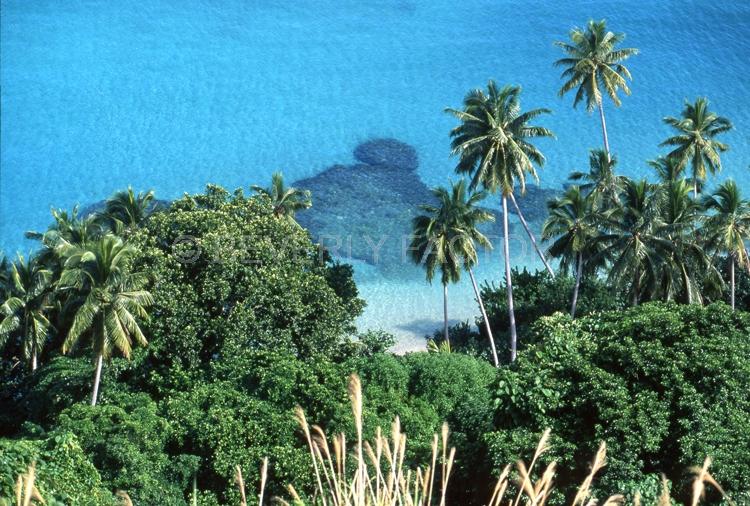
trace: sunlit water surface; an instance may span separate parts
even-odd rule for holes
[[[724,157],[724,177],[733,177],[750,193],[750,2],[680,1],[571,1],[335,0],[275,2],[260,0],[47,1],[1,0],[1,72],[0,245],[6,252],[27,251],[34,245],[21,239],[24,231],[47,226],[50,208],[92,203],[129,184],[139,188],[154,188],[161,199],[199,191],[210,181],[232,188],[266,182],[273,171],[282,169],[289,181],[309,177],[336,163],[352,163],[352,148],[372,137],[394,137],[415,147],[420,157],[419,175],[427,185],[444,184],[452,174],[453,161],[448,156],[448,132],[454,122],[441,111],[447,106],[458,106],[467,89],[485,84],[488,78],[523,86],[523,105],[555,109],[543,122],[557,133],[557,140],[539,143],[549,160],[541,175],[543,187],[558,188],[570,170],[585,168],[588,149],[601,143],[597,119],[571,107],[571,97],[558,99],[559,71],[551,63],[561,55],[551,42],[565,37],[569,27],[605,16],[614,29],[628,33],[627,43],[643,53],[630,61],[633,93],[618,110],[607,104],[610,139],[624,173],[635,177],[649,174],[645,161],[659,154],[658,142],[670,133],[660,118],[678,114],[685,98],[708,95],[715,110],[731,118],[737,128],[724,139],[732,148]],[[405,264],[398,275],[384,275],[381,268],[356,261],[357,282],[369,305],[359,324],[363,327],[381,327],[397,333],[403,348],[422,344],[422,336],[440,325],[442,292],[439,285],[428,286],[416,269]],[[451,313],[453,320],[470,319],[477,313],[468,280],[451,289]],[[480,279],[500,278],[500,258],[495,255],[482,259]],[[515,264],[537,266],[533,256],[519,240],[513,247]],[[377,202],[354,202],[352,212],[359,206],[377,206]]]

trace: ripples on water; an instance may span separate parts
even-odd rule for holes
[[[565,37],[569,27],[605,16],[613,29],[628,33],[627,43],[640,48],[643,53],[630,61],[633,94],[619,110],[607,109],[611,143],[624,173],[635,177],[649,173],[644,161],[660,153],[657,145],[669,132],[659,119],[679,113],[684,99],[706,94],[716,111],[731,118],[737,128],[725,138],[732,150],[724,156],[725,172],[750,192],[750,80],[750,2],[656,1],[547,2],[418,0],[258,2],[190,0],[49,1],[1,0],[0,246],[7,251],[32,247],[21,239],[24,231],[46,227],[50,208],[92,203],[127,185],[156,189],[158,197],[170,199],[214,181],[231,188],[269,181],[271,173],[282,168],[288,181],[313,178],[334,164],[354,165],[353,148],[370,138],[393,137],[416,148],[420,162],[416,172],[402,180],[407,198],[425,190],[421,185],[445,184],[452,173],[447,134],[454,122],[441,111],[447,106],[458,106],[467,89],[485,84],[488,78],[524,86],[524,107],[551,107],[556,113],[542,121],[558,133],[558,140],[540,143],[549,161],[542,173],[542,187],[558,188],[570,170],[586,168],[587,150],[601,143],[597,120],[571,108],[571,98],[557,99],[559,71],[550,65],[560,55],[551,42]],[[439,286],[427,287],[417,269],[405,266],[398,276],[383,276],[383,270],[355,262],[362,292],[371,304],[361,323],[389,327],[407,340],[431,329],[441,310]],[[463,320],[476,313],[468,285],[452,288],[452,313]],[[499,261],[494,255],[486,259],[479,274],[492,280],[500,276]],[[353,212],[380,215],[379,202],[364,198]],[[535,264],[518,241],[514,257],[518,263]]]

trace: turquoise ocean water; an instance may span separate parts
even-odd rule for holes
[[[290,181],[310,177],[334,163],[352,163],[352,148],[371,137],[394,137],[415,147],[420,157],[419,175],[427,185],[444,184],[452,174],[447,135],[454,122],[441,111],[447,106],[458,106],[467,89],[485,84],[489,78],[522,86],[524,107],[550,107],[555,113],[543,122],[557,133],[557,140],[540,144],[549,161],[541,174],[543,187],[559,187],[570,170],[585,168],[588,149],[601,144],[598,119],[571,107],[571,97],[558,99],[559,71],[551,66],[559,54],[552,41],[565,38],[569,27],[605,16],[613,29],[628,33],[627,43],[643,51],[630,61],[633,93],[619,109],[607,108],[610,139],[622,172],[635,177],[649,173],[645,161],[661,153],[656,144],[669,134],[660,118],[679,114],[684,99],[708,95],[715,110],[733,120],[737,130],[725,136],[732,149],[724,156],[724,177],[733,177],[750,192],[750,2],[680,1],[571,1],[333,0],[273,2],[261,0],[117,0],[2,0],[0,4],[0,247],[9,254],[34,246],[22,239],[24,230],[45,228],[51,208],[93,203],[130,184],[138,188],[154,188],[161,199],[201,190],[210,181],[232,188],[266,182],[280,168]],[[404,343],[415,342],[441,318],[440,287],[426,285],[412,268],[404,268],[403,277],[383,276],[377,267],[357,263],[357,279],[370,305],[360,324],[385,327],[398,333]],[[451,291],[454,319],[465,319],[476,313],[467,281]],[[497,279],[500,271],[494,254],[479,271],[482,278]],[[532,255],[516,254],[518,264],[536,265]]]

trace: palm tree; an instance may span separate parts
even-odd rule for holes
[[[727,151],[728,146],[714,138],[720,134],[726,132],[732,128],[731,122],[726,118],[717,115],[708,109],[709,101],[705,98],[699,98],[693,103],[686,102],[680,118],[666,117],[663,121],[674,128],[678,133],[662,142],[659,146],[675,146],[668,156],[675,159],[679,168],[684,168],[689,161],[691,165],[694,187],[694,195],[697,199],[700,184],[706,177],[707,170],[713,174],[721,169],[720,153]]]
[[[646,163],[656,171],[659,181],[663,184],[670,183],[679,180],[683,178],[684,168],[679,166],[679,164],[675,158],[659,156],[655,160],[651,160]]]
[[[492,333],[482,299],[473,270],[474,266],[478,263],[477,244],[486,248],[492,248],[491,242],[478,229],[479,225],[486,222],[494,221],[494,216],[489,212],[476,206],[486,197],[486,193],[482,192],[472,193],[468,192],[465,180],[461,179],[457,183],[453,183],[450,189],[437,188],[432,191],[438,201],[438,206],[421,206],[428,214],[428,218],[432,223],[432,227],[442,229],[448,237],[448,254],[456,258],[463,263],[464,268],[469,273],[476,299],[479,305],[490,344],[493,360],[496,366],[500,366]],[[424,220],[420,220],[420,228]]]
[[[83,248],[74,248],[66,252],[67,258],[60,285],[84,292],[85,298],[76,311],[71,327],[63,344],[63,353],[69,352],[77,343],[84,333],[90,332],[96,367],[91,405],[96,405],[104,357],[108,359],[116,348],[128,359],[134,341],[144,347],[147,343],[136,319],[146,320],[148,316],[145,308],[153,303],[152,295],[144,289],[147,279],[144,273],[130,271],[129,262],[136,249],[116,236],[107,235]]]
[[[660,184],[657,191],[660,229],[655,233],[665,238],[671,243],[665,262],[656,269],[656,295],[669,301],[683,295],[685,303],[702,302],[700,281],[704,281],[703,286],[706,287],[712,284],[705,281],[717,281],[721,284],[720,277],[710,259],[696,239],[696,222],[700,222],[702,209],[699,203],[690,197],[691,186],[685,179],[678,179]]]
[[[571,317],[575,318],[580,286],[585,270],[591,270],[591,260],[595,253],[598,246],[595,239],[598,235],[597,223],[599,218],[595,208],[593,195],[584,195],[579,186],[573,186],[568,188],[563,196],[548,202],[549,215],[543,226],[542,235],[543,240],[555,239],[548,251],[553,258],[559,258],[561,270],[567,273],[571,267],[575,269],[575,283],[571,305]]]
[[[49,267],[57,276],[62,267],[61,250],[73,246],[81,247],[97,239],[103,235],[105,229],[100,219],[93,215],[79,217],[78,205],[70,212],[60,209],[55,209],[51,211],[54,221],[44,233],[30,231],[25,234],[27,238],[41,241],[42,247],[38,254],[39,261]]]
[[[572,172],[569,179],[582,183],[579,188],[588,194],[593,194],[597,202],[603,204],[605,209],[619,202],[619,196],[627,179],[623,176],[617,175],[614,169],[617,163],[617,157],[609,155],[606,151],[599,149],[590,150],[589,159],[589,172]]]
[[[130,185],[127,190],[119,191],[107,200],[105,208],[101,216],[114,232],[122,227],[132,230],[145,221],[153,210],[154,206],[154,192],[150,190],[146,192],[140,192],[136,194]]]
[[[267,196],[272,202],[275,217],[283,217],[293,220],[296,212],[305,209],[310,208],[312,204],[310,191],[285,186],[282,173],[277,172],[272,175],[272,182],[270,187],[265,188],[255,185],[251,187],[257,194]]]
[[[510,325],[511,362],[516,359],[517,335],[514,312],[510,260],[507,199],[513,194],[517,183],[524,193],[527,174],[538,180],[536,167],[544,164],[545,159],[540,150],[531,143],[533,138],[554,136],[551,131],[543,127],[530,125],[531,120],[550,111],[546,109],[534,109],[522,113],[520,106],[520,87],[508,85],[499,90],[494,81],[489,81],[486,92],[480,89],[469,92],[464,99],[463,110],[446,109],[462,123],[450,131],[452,154],[460,156],[456,169],[458,174],[471,174],[470,189],[475,189],[480,185],[488,192],[501,194],[503,218],[505,275]]]
[[[603,104],[602,88],[617,107],[622,103],[617,94],[620,89],[627,95],[631,94],[626,80],[632,80],[630,72],[621,62],[638,53],[636,48],[616,48],[625,38],[625,34],[606,31],[606,20],[596,21],[590,20],[585,30],[580,28],[574,28],[570,33],[570,42],[558,42],[554,44],[563,49],[567,56],[556,61],[554,65],[566,67],[561,76],[566,81],[558,92],[561,97],[570,90],[577,89],[573,104],[575,108],[585,98],[588,113],[598,108],[602,127],[605,151],[610,154]]]
[[[51,325],[47,315],[51,308],[49,301],[53,278],[52,272],[43,265],[36,257],[32,257],[27,261],[20,255],[11,268],[11,276],[10,293],[0,307],[0,346],[4,346],[10,336],[20,333],[24,358],[28,360],[32,371],[36,370],[39,357],[46,343]]]
[[[735,309],[735,263],[750,271],[750,258],[746,244],[750,239],[750,201],[742,198],[740,190],[734,181],[730,180],[724,183],[711,195],[706,197],[703,203],[706,209],[714,213],[707,218],[704,229],[707,233],[707,241],[709,245],[718,251],[728,254],[730,261],[731,306]]]
[[[448,316],[448,284],[459,282],[461,274],[461,268],[458,257],[451,251],[451,242],[454,234],[449,214],[451,195],[443,188],[437,188],[432,191],[442,206],[421,205],[420,209],[426,213],[413,217],[413,233],[409,249],[413,262],[424,267],[427,281],[431,283],[437,270],[440,270],[444,299],[444,340],[449,343]]]
[[[611,264],[608,278],[612,284],[621,286],[630,291],[632,304],[637,305],[644,294],[653,293],[653,286],[644,286],[650,281],[652,285],[657,278],[656,271],[667,262],[668,253],[672,250],[672,243],[661,234],[663,227],[660,221],[658,202],[653,186],[644,180],[638,181],[627,180],[621,198],[621,204],[603,217],[602,222],[605,231],[594,240],[603,248],[595,256],[596,261],[610,260]]]

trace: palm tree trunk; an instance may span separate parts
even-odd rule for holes
[[[484,322],[490,345],[493,359],[495,367],[499,367],[499,362],[495,345],[494,340],[484,305],[473,273],[473,269],[469,268],[469,272],[470,278],[472,283],[475,295],[477,299]]]
[[[554,280],[555,274],[548,262],[545,256],[539,247],[532,232],[529,227],[521,211],[513,194],[511,193],[509,196],[512,203],[524,228],[527,233],[534,248],[549,273]]]
[[[735,267],[734,256],[730,254],[731,262],[730,266],[731,294],[731,304],[732,310],[735,310]]]
[[[611,159],[610,155],[610,151],[607,132],[606,123],[603,107],[603,102],[600,98],[597,102],[600,118],[603,133],[604,145],[608,158],[608,160]]]
[[[693,302],[692,292],[690,284],[690,279],[686,270],[684,263],[683,263],[681,268],[682,272],[683,282],[685,286],[687,304],[692,304]]]
[[[91,401],[91,406],[95,406],[97,401],[99,387],[100,383],[101,375],[103,360],[103,354],[99,353],[97,357],[96,368],[94,382],[93,391]]]
[[[632,304],[634,307],[638,305],[639,300],[640,284],[640,278],[639,269],[636,268],[634,277],[633,286],[633,295]]]
[[[576,280],[573,295],[571,307],[571,318],[575,318],[579,292],[582,275],[583,261],[582,253],[578,253],[576,275]]]
[[[35,371],[37,365],[36,354],[36,350],[33,339],[30,339],[29,332],[29,317],[28,311],[24,310],[24,316],[23,314],[24,322],[24,338],[28,344],[30,341],[31,353],[31,362],[30,364],[32,372]]]
[[[504,241],[504,258],[506,282],[506,288],[508,303],[510,329],[510,362],[515,361],[517,353],[517,335],[514,311],[512,286],[510,260],[509,243],[508,211],[507,206],[507,197],[504,193],[502,197],[503,217]]]
[[[443,286],[444,302],[444,338],[447,343],[450,344],[449,337],[448,314],[448,284],[444,282]]]
[[[193,506],[197,506],[197,473],[193,473],[192,486],[192,490],[191,505]]]

